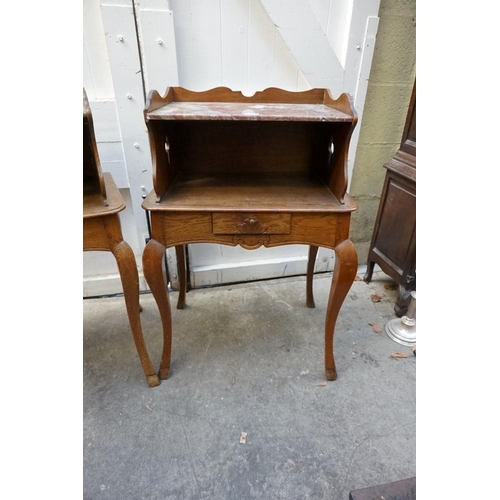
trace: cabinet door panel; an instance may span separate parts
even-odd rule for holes
[[[388,257],[401,274],[403,270],[405,262],[409,249],[416,222],[416,199],[415,192],[408,186],[397,179],[390,177],[388,183],[379,226],[375,247],[378,253]]]

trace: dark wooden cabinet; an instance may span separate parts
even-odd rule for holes
[[[409,304],[411,292],[416,289],[416,278],[415,274],[416,260],[416,84],[415,82],[410,102],[400,148],[387,164],[383,165],[387,170],[380,203],[371,243],[367,260],[367,270],[363,280],[371,282],[374,265],[378,264],[383,271],[397,282],[399,286],[399,293],[394,312],[399,316],[405,315]]]

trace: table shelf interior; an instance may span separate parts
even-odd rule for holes
[[[265,210],[274,205],[290,206],[292,210],[320,210],[342,209],[347,185],[347,145],[357,118],[348,98],[344,94],[335,101],[323,90],[292,93],[271,88],[248,98],[224,88],[198,93],[174,87],[163,98],[153,91],[148,100],[148,106],[144,113],[152,145],[156,202],[168,203],[175,209],[192,209],[195,205],[203,209],[227,204],[235,209],[251,202]]]
[[[175,179],[168,190],[159,203],[155,204],[152,200],[146,200],[147,208],[162,210],[167,206],[169,211],[198,211],[202,210],[211,211],[251,211],[264,212],[284,210],[291,212],[328,212],[351,211],[356,208],[350,197],[346,203],[341,204],[329,189],[320,179],[304,174],[288,174],[250,175],[220,174],[214,175],[180,173]]]

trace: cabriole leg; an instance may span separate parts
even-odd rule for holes
[[[177,309],[182,309],[185,307],[186,297],[186,276],[187,272],[186,268],[185,251],[185,245],[179,245],[175,247],[176,255],[178,272],[179,280],[179,293],[177,305]]]
[[[306,289],[306,304],[308,308],[315,308],[314,298],[313,293],[313,278],[314,268],[319,247],[310,245],[309,247],[308,262],[307,266]]]
[[[160,381],[149,356],[143,336],[140,318],[139,289],[139,282],[137,268],[134,254],[128,243],[121,241],[111,250],[117,262],[122,284],[125,302],[130,325],[132,332],[135,345],[149,386],[154,387],[159,385]]]
[[[164,270],[164,258],[166,249],[164,245],[153,239],[151,239],[146,246],[143,253],[143,269],[146,280],[150,288],[158,307],[162,323],[163,333],[163,347],[159,375],[160,379],[164,379],[168,378],[170,366],[172,333],[171,314],[170,306]]]
[[[337,375],[334,358],[334,347],[333,342],[335,326],[339,311],[356,275],[358,262],[357,255],[354,245],[350,240],[345,240],[335,248],[336,257],[327,309],[325,325],[325,371],[327,380],[335,380]]]

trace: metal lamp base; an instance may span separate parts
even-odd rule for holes
[[[389,337],[396,342],[405,346],[409,346],[410,347],[416,345],[416,326],[407,326],[398,318],[389,321],[386,325],[386,332]]]
[[[414,317],[416,309],[416,293],[414,290],[411,294],[412,297],[410,305],[408,309],[408,313],[400,319],[398,318],[392,320],[387,323],[385,329],[388,336],[396,342],[402,345],[410,347],[416,345],[416,321]]]

